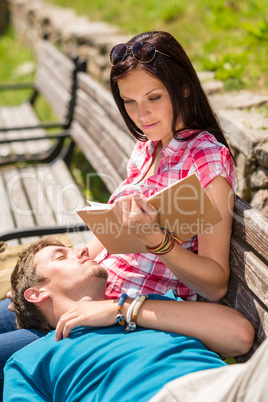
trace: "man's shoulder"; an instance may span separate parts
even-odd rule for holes
[[[7,365],[11,363],[18,363],[23,362],[23,364],[35,360],[35,361],[40,358],[42,354],[47,353],[50,348],[55,344],[55,331],[50,331],[48,334],[31,343],[14,353],[7,362]]]

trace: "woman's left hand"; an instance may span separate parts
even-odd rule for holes
[[[69,336],[72,329],[78,326],[86,326],[101,327],[108,326],[112,325],[116,323],[115,319],[116,315],[117,304],[114,300],[94,301],[88,300],[78,301],[76,306],[65,313],[61,316],[56,327],[55,340],[58,341],[65,338]]]

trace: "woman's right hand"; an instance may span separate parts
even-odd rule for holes
[[[153,241],[156,245],[163,239],[163,235],[159,227],[158,221],[157,210],[153,207],[145,196],[141,194],[135,193],[136,194],[121,197],[115,201],[115,202],[112,206],[112,211],[116,217],[119,224],[128,229],[133,235],[137,236],[140,241],[147,245]],[[156,237],[161,240],[157,242],[153,239]]]

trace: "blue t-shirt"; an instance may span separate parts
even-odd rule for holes
[[[131,333],[126,333],[123,327],[116,325],[106,328],[78,327],[72,331],[69,338],[55,342],[55,331],[50,332],[47,336],[36,341],[17,352],[10,358],[5,367],[4,402],[11,401],[31,402],[40,401],[72,402],[76,401],[83,402],[93,401],[104,402],[147,401],[157,393],[167,382],[189,373],[202,370],[220,367],[225,365],[218,355],[210,351],[197,339],[171,333],[140,328]]]

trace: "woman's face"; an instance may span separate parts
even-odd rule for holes
[[[172,128],[173,112],[172,105],[168,91],[162,82],[156,78],[141,69],[136,69],[135,71],[124,78],[119,80],[118,84],[120,95],[124,102],[125,108],[129,116],[142,131],[149,140],[162,142],[162,146],[165,147],[173,137],[171,126]]]

